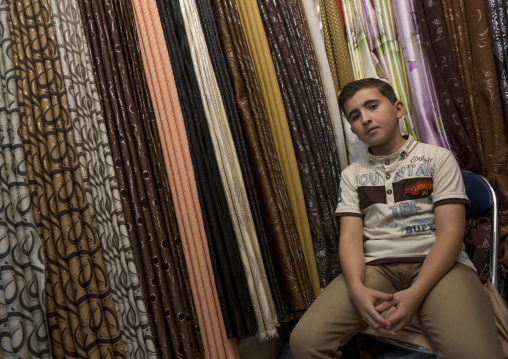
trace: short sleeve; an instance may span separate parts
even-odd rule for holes
[[[357,189],[356,182],[353,171],[348,171],[348,169],[351,170],[351,168],[347,168],[342,174],[339,189],[339,193],[338,204],[335,213],[336,216],[352,216],[363,217],[363,213],[360,209],[359,203],[359,199]]]
[[[436,166],[434,170],[433,189],[432,198],[435,206],[453,203],[462,203],[469,207],[469,200],[466,194],[462,174],[457,162],[450,151],[442,149],[437,157]]]

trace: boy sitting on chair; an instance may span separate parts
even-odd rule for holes
[[[321,293],[295,328],[291,336],[290,346],[295,357],[302,359],[340,357],[341,347],[366,326],[374,328],[377,335],[394,335],[410,322],[416,314],[430,337],[433,350],[439,358],[456,359],[504,358],[490,305],[472,264],[464,250],[465,206],[469,205],[460,170],[452,154],[444,148],[417,142],[413,137],[405,138],[400,135],[399,120],[404,114],[404,106],[387,82],[377,79],[365,79],[352,82],[343,88],[339,96],[339,107],[350,123],[352,132],[370,147],[367,155],[352,164],[342,172],[338,205],[335,214],[341,217],[339,253],[343,273],[338,277]],[[395,311],[385,318],[381,314],[393,307]]]

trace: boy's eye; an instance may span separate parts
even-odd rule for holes
[[[378,105],[376,104],[370,106],[370,110],[374,110],[377,109]]]
[[[360,117],[359,114],[354,114],[354,115],[350,117],[350,121],[354,121],[358,119]]]

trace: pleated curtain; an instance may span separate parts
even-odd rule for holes
[[[283,174],[299,236],[304,253],[306,262],[311,278],[312,285],[315,293],[320,291],[319,279],[315,265],[315,257],[303,192],[290,132],[274,67],[257,4],[255,0],[236,1],[236,2],[247,43],[253,62],[255,72],[259,83],[262,100],[266,109],[269,122]],[[308,303],[309,306],[313,298]]]
[[[313,296],[311,284],[290,203],[277,153],[259,88],[236,6],[234,2],[215,0],[212,3],[217,29],[229,72],[240,119],[240,129],[245,135],[246,149],[254,177],[254,182],[259,194],[260,204],[267,235],[269,254],[273,261],[275,278],[281,286],[281,306],[278,310],[279,319],[290,311],[294,312],[305,309]],[[272,289],[276,308],[278,302]]]
[[[501,97],[493,53],[490,48],[490,37],[485,2],[478,0],[466,1],[460,0],[443,0],[442,4],[446,27],[452,42],[453,55],[459,67],[460,74],[471,116],[471,120],[476,143],[482,155],[487,178],[497,189],[501,218],[500,227],[501,253],[500,262],[508,268],[507,242],[508,230],[508,173],[504,170],[507,166],[506,161],[506,155],[508,147],[505,124],[503,120]],[[484,46],[489,46],[487,52]]]
[[[235,236],[223,188],[201,97],[198,83],[194,69],[184,22],[179,3],[174,1],[166,1],[158,0],[157,5],[167,46],[174,75],[191,154],[206,234],[217,291],[221,306],[222,314],[228,338],[242,338],[256,334],[257,325]]]
[[[352,134],[350,130],[347,120],[343,119],[339,111],[337,99],[338,91],[333,80],[334,76],[332,73],[332,60],[328,58],[327,51],[325,44],[330,33],[329,29],[324,31],[325,37],[324,38],[317,18],[310,2],[304,1],[299,1],[301,12],[306,21],[308,29],[308,33],[314,50],[320,77],[323,87],[331,123],[333,127],[333,131],[341,169],[345,169],[349,163],[347,142],[348,132]],[[341,65],[342,86],[354,80],[351,62],[343,33],[342,38],[345,42],[340,44],[342,47],[333,49],[342,55],[338,56],[338,61],[344,61]],[[323,6],[323,16],[327,17],[326,10]],[[325,25],[330,26],[330,18]],[[332,5],[336,8],[335,4]]]
[[[316,63],[302,16],[296,1],[273,3],[267,1],[259,0],[258,4],[268,40],[284,103],[292,137],[303,189],[316,258],[320,283],[323,288],[340,273],[338,256],[339,221],[333,214],[338,196],[338,188],[340,169],[333,132],[325,99],[317,71]]]
[[[197,71],[197,78],[209,131],[211,136],[216,158],[239,250],[256,319],[257,327],[256,335],[260,338],[270,337],[276,335],[277,320],[271,291],[267,280],[261,255],[260,248],[247,197],[246,190],[226,114],[206,45],[197,13],[196,5],[193,0],[181,0],[180,4],[191,51],[194,67]]]
[[[486,0],[487,14],[489,22],[489,33],[492,41],[491,46],[493,53],[496,66],[502,104],[505,127],[508,127],[508,4],[502,0]]]
[[[156,358],[155,348],[141,291],[138,271],[135,265],[124,216],[105,123],[89,55],[88,46],[83,27],[78,3],[73,1],[53,1],[50,3],[61,60],[76,148],[93,222],[103,251],[103,257],[124,341],[127,356],[139,358]]]
[[[96,74],[122,203],[135,264],[141,274],[142,293],[147,304],[150,324],[155,340],[155,345],[161,357],[186,358],[195,358],[202,349],[201,341],[184,263],[182,249],[172,203],[163,189],[169,190],[165,176],[164,162],[159,160],[160,144],[151,127],[155,121],[144,78],[140,75],[139,46],[134,42],[133,16],[129,4],[117,2],[82,1],[80,7],[85,23],[87,39],[90,45],[94,69]]]
[[[261,201],[261,196],[255,185],[246,142],[246,137],[243,130],[238,109],[236,105],[232,84],[220,42],[210,0],[196,0],[199,17],[211,62],[222,100],[239,164],[251,213],[266,277],[268,281],[277,317],[281,318],[288,313],[288,308],[282,297],[280,282],[277,276],[269,246],[269,240],[265,226],[262,214],[270,211],[273,201]]]
[[[451,44],[445,24],[444,15],[439,2],[429,3],[415,2],[416,8],[416,13],[422,38],[422,42],[426,52],[433,81],[436,91],[446,133],[451,141],[452,149],[456,156],[461,169],[469,170],[479,174],[483,174],[483,169],[481,157],[475,142],[470,119],[469,109],[466,103],[463,87],[460,78],[459,70],[456,63],[453,59]],[[436,54],[440,54],[439,59]]]
[[[23,141],[34,216],[44,249],[46,272],[46,304],[52,355],[56,358],[67,357],[125,357],[125,350],[103,261],[101,248],[91,218],[76,152],[60,60],[51,17],[37,15],[50,12],[48,2],[15,1],[7,3],[11,36],[21,124],[20,131]]]
[[[40,237],[32,211],[30,191],[22,139],[20,117],[16,95],[16,80],[13,61],[12,43],[8,24],[8,8],[3,0],[0,4],[0,20],[3,30],[0,34],[1,45],[0,64],[1,79],[0,116],[0,142],[1,146],[0,159],[0,182],[1,194],[0,227],[0,303],[0,358],[50,358],[50,341],[45,298],[45,267],[43,250]]]
[[[139,33],[144,67],[147,74],[149,87],[154,106],[155,116],[164,154],[164,160],[167,170],[186,261],[204,347],[205,358],[234,358],[238,357],[235,343],[227,337],[215,284],[197,189],[184,123],[170,61],[155,1],[133,1],[134,12]]]

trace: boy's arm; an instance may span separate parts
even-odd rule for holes
[[[424,261],[418,276],[410,288],[396,293],[392,301],[382,303],[375,308],[381,313],[392,306],[396,308],[395,312],[386,319],[392,324],[389,330],[380,329],[379,333],[394,335],[398,331],[411,321],[426,296],[442,277],[449,271],[456,261],[461,249],[465,228],[465,206],[462,204],[445,204],[435,208],[436,239]]]
[[[348,289],[350,295],[362,317],[368,325],[375,329],[388,327],[390,323],[381,316],[375,308],[376,303],[380,301],[387,301],[392,300],[393,294],[384,293],[365,287],[364,282],[365,266],[365,262],[363,250],[363,222],[361,217],[348,216],[341,217],[339,249],[340,262]]]

